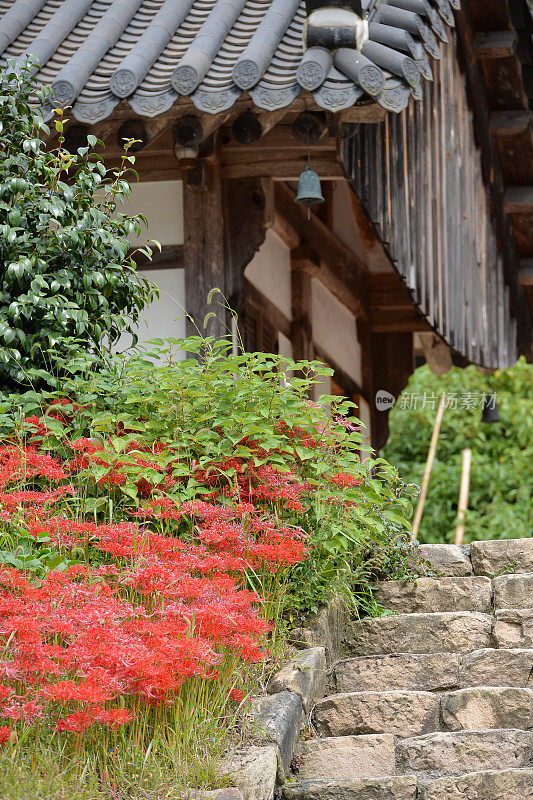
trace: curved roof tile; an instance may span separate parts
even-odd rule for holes
[[[155,116],[169,109],[183,95],[189,95],[199,111],[213,114],[228,110],[242,94],[247,92],[256,106],[270,111],[287,106],[303,91],[312,93],[318,105],[333,112],[349,107],[365,96],[372,97],[386,109],[399,112],[407,105],[410,96],[421,97],[420,78],[432,80],[428,57],[440,58],[440,41],[447,41],[446,25],[453,25],[453,9],[458,10],[461,0],[367,0],[363,3],[368,24],[368,38],[360,51],[344,48],[331,53],[322,47],[305,48],[303,31],[306,18],[305,0],[91,0],[0,0],[0,66],[13,57],[20,62],[28,56],[37,55],[41,66],[36,78],[43,84],[52,86],[55,103],[72,105],[73,114],[79,121],[93,123],[108,117],[124,97],[138,115]]]

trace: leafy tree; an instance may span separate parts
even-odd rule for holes
[[[58,148],[50,149],[42,139],[50,133],[40,114],[47,92],[35,90],[29,67],[16,68],[12,62],[4,75],[0,95],[0,380],[5,388],[17,389],[28,382],[53,384],[63,365],[82,352],[98,352],[99,348],[113,344],[123,332],[130,332],[135,341],[134,324],[152,293],[148,282],[136,272],[126,236],[133,232],[140,234],[143,217],[130,217],[115,212],[131,191],[126,176],[134,160],[126,151],[119,171],[111,172],[105,168],[102,158],[91,151],[99,143],[95,136],[88,136],[88,145],[71,154],[64,148],[63,115],[60,110],[55,124],[59,137]]]
[[[421,482],[436,412],[434,405],[444,391],[448,398],[419,536],[422,542],[453,541],[456,518],[463,448],[471,448],[473,452],[469,506],[466,525],[466,540],[495,539],[529,537],[533,532],[533,506],[531,500],[531,490],[533,483],[533,368],[522,357],[516,365],[506,371],[497,371],[489,377],[482,374],[473,365],[464,370],[453,368],[446,376],[436,377],[426,365],[415,372],[390,415],[390,437],[383,454],[411,481]],[[482,423],[482,396],[492,390],[495,394],[501,419],[499,423]]]

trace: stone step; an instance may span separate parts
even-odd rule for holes
[[[493,632],[494,641],[499,648],[533,648],[533,607],[523,609],[505,609],[496,611]]]
[[[417,780],[411,776],[394,776],[380,779],[337,780],[333,781],[323,780],[307,780],[296,784],[284,786],[282,797],[286,800],[416,800],[418,793]],[[505,800],[513,800],[511,797]]]
[[[435,544],[424,544],[419,547],[419,554],[438,575],[445,576],[466,576],[471,575],[473,571],[471,562],[468,553],[469,549],[466,547],[460,547],[455,545]]]
[[[533,649],[482,649],[462,656],[459,668],[459,684],[461,688],[480,686],[533,687]]]
[[[404,613],[419,613],[467,611],[485,613],[492,613],[492,586],[490,578],[482,576],[470,576],[466,577],[448,577],[440,578],[422,577],[412,581],[389,581],[379,583],[374,591],[374,598],[387,609]],[[505,608],[518,607],[508,603]]]
[[[428,692],[404,691],[382,691],[380,692],[356,692],[335,694],[320,701],[315,705],[314,716],[315,725],[320,735],[327,736],[345,736],[355,734],[367,734],[390,733],[398,737],[411,737],[439,730],[439,696]]]
[[[494,605],[496,609],[525,609],[530,608],[533,602],[533,573],[521,573],[519,574],[505,575],[497,577],[493,579],[494,594]]]
[[[508,539],[497,541],[481,541],[473,542],[470,547],[470,555],[475,575],[495,576],[504,573],[528,573],[533,572],[533,538],[523,538],[519,539]]]
[[[480,730],[504,728],[523,729],[527,730],[533,728],[533,690],[525,688],[493,687],[471,687],[450,692],[442,696],[441,701],[442,723],[447,730]]]
[[[396,771],[401,774],[416,773],[420,782],[448,775],[459,775],[480,770],[521,768],[530,766],[533,761],[533,732],[529,731],[504,729],[506,730],[444,732],[434,733],[419,737],[404,739],[396,744]]]
[[[331,737],[322,739],[311,739],[300,744],[296,752],[296,761],[298,765],[298,778],[302,780],[311,779],[334,780],[341,776],[345,779],[378,778],[395,775],[395,756],[394,737],[390,734],[379,734],[381,735]]]
[[[492,617],[486,614],[463,612],[442,612],[425,614],[400,614],[377,618],[366,618],[362,620],[348,622],[346,630],[346,647],[347,655],[380,655],[398,653],[429,653],[452,652],[464,653],[474,650],[490,647],[492,643]]]
[[[510,770],[496,770],[475,772],[458,777],[450,777],[440,778],[427,784],[422,790],[419,796],[420,800],[533,800],[533,769],[512,769]],[[344,796],[348,800],[349,795]]]
[[[357,691],[402,690],[443,691],[447,689],[459,688],[459,655],[454,653],[426,653],[418,654],[400,653],[396,654],[352,658],[343,660],[334,665],[337,692],[342,693]]]

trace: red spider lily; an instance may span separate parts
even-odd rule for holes
[[[270,626],[260,614],[262,598],[245,588],[244,577],[247,570],[275,572],[304,559],[308,550],[301,530],[281,523],[273,511],[305,511],[303,498],[308,489],[296,476],[265,464],[257,466],[242,458],[226,458],[204,470],[191,465],[191,474],[211,489],[207,500],[178,503],[173,494],[183,472],[183,462],[169,444],[129,442],[120,454],[106,451],[104,444],[86,437],[63,442],[64,452],[71,454],[65,462],[42,449],[35,437],[47,435],[46,420],[29,418],[26,422],[36,433],[25,448],[8,443],[0,447],[0,522],[67,552],[82,545],[90,550],[89,566],[74,565],[61,572],[50,572],[41,580],[8,567],[0,568],[0,634],[7,644],[0,660],[0,717],[22,724],[46,724],[63,732],[77,734],[98,725],[113,727],[132,723],[136,714],[156,704],[170,705],[187,680],[216,681],[226,653],[250,662],[263,658],[261,643]],[[142,501],[141,508],[125,507],[130,520],[106,524],[81,515],[75,485],[91,476],[93,468],[106,466],[105,475],[90,484],[94,493],[121,492],[121,486],[134,484]],[[249,440],[241,442],[262,459],[268,455]],[[11,728],[0,727],[0,743],[12,740]],[[66,400],[52,414],[63,420]],[[228,699],[240,702],[243,694],[233,689]],[[233,477],[234,491],[226,492],[228,474]],[[297,432],[294,437],[301,443],[304,435]],[[123,425],[119,435],[130,433]]]
[[[16,735],[11,727],[5,726],[0,726],[0,745],[4,746],[8,743],[13,740]]]
[[[338,473],[337,475],[330,477],[330,481],[340,487],[359,486],[362,482],[362,480],[349,473]]]

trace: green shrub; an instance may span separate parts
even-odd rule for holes
[[[118,172],[107,171],[100,157],[90,151],[98,143],[94,136],[88,136],[88,145],[71,154],[63,146],[63,122],[61,113],[56,124],[59,135],[59,147],[51,151],[40,137],[50,133],[32,99],[35,91],[28,69],[17,72],[11,64],[3,75],[0,102],[0,381],[4,387],[18,388],[22,384],[43,382],[52,383],[66,361],[85,349],[96,353],[103,343],[113,344],[124,331],[134,335],[134,324],[150,295],[149,283],[136,272],[126,237],[132,232],[140,234],[142,217],[131,218],[114,212],[131,191],[125,176],[134,158],[126,154]],[[37,100],[44,103],[45,93],[37,91]]]
[[[355,606],[372,602],[367,588],[373,572],[384,572],[373,566],[376,551],[380,552],[380,564],[402,562],[403,547],[407,545],[412,492],[399,478],[398,471],[381,459],[361,463],[358,452],[362,437],[357,418],[346,416],[354,410],[353,404],[338,397],[322,397],[322,406],[309,402],[308,394],[315,380],[331,371],[318,362],[294,362],[283,357],[259,353],[231,354],[231,344],[194,337],[180,341],[159,342],[154,351],[133,358],[109,357],[108,366],[64,381],[60,392],[30,392],[15,398],[18,416],[7,397],[0,420],[5,435],[24,430],[23,415],[38,415],[49,430],[45,446],[65,458],[65,440],[91,436],[103,444],[108,465],[95,466],[86,489],[86,510],[103,520],[107,516],[111,496],[113,520],[124,518],[143,501],[139,486],[167,493],[178,503],[210,497],[214,491],[233,500],[242,492],[242,469],[249,482],[271,469],[273,508],[281,523],[301,527],[309,538],[310,557],[293,567],[287,579],[285,606],[294,614],[312,610],[329,599],[334,591],[343,591]],[[122,452],[132,441],[142,449],[164,446],[159,471],[140,466]],[[113,488],[102,480],[116,461],[126,478]],[[72,400],[72,415],[57,416],[57,406],[48,405],[59,398]],[[199,357],[176,362],[176,347]],[[165,473],[176,482],[171,490],[164,489]],[[288,383],[280,378],[284,371],[298,375]],[[287,485],[282,487],[281,476],[286,475]],[[372,473],[379,466],[379,481]]]
[[[533,368],[522,357],[515,366],[487,377],[471,366],[463,370],[454,368],[445,376],[436,377],[426,365],[415,372],[390,415],[390,437],[383,454],[410,480],[420,484],[428,451],[436,411],[433,405],[443,391],[448,395],[448,407],[445,411],[419,538],[423,542],[453,541],[461,472],[462,449],[471,448],[473,452],[469,506],[466,524],[466,540],[531,537],[533,530],[533,508],[531,500],[531,488],[533,484]],[[495,393],[501,419],[500,423],[482,423],[482,397],[491,390]],[[433,401],[422,408],[424,395]],[[408,407],[413,405],[416,395],[418,408]]]

